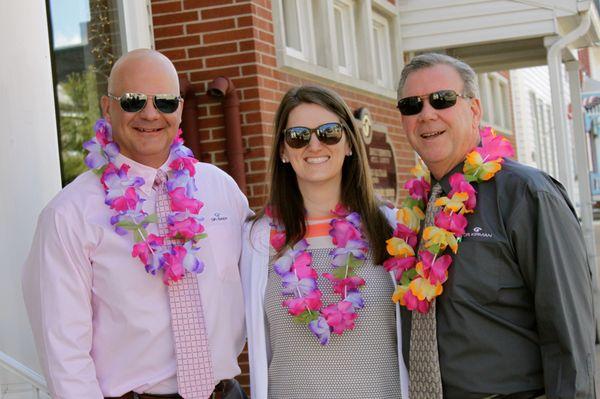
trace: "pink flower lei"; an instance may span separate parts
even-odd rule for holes
[[[502,136],[497,136],[491,128],[485,128],[480,131],[482,145],[467,154],[463,168],[463,173],[454,173],[449,179],[451,190],[448,196],[438,198],[434,204],[441,207],[434,219],[434,226],[426,227],[422,234],[423,248],[416,256],[417,246],[417,239],[430,191],[430,176],[424,165],[419,164],[411,171],[415,178],[407,181],[404,187],[410,192],[397,214],[397,226],[392,237],[386,241],[388,254],[394,256],[383,263],[386,270],[393,272],[398,285],[391,299],[408,309],[427,313],[432,300],[443,292],[443,285],[447,280],[448,272],[452,259],[450,255],[443,254],[448,247],[456,254],[458,250],[458,245],[464,234],[468,223],[465,214],[474,212],[476,207],[476,191],[471,182],[479,183],[492,179],[501,168],[504,158],[512,156],[514,152],[510,142]]]
[[[354,329],[357,310],[364,308],[364,302],[359,289],[365,284],[365,280],[356,275],[356,268],[362,265],[369,247],[361,232],[361,223],[359,214],[355,212],[350,213],[339,204],[332,213],[337,217],[330,221],[331,228],[329,233],[336,248],[329,253],[332,257],[332,273],[323,273],[323,277],[327,278],[333,285],[333,291],[342,298],[336,303],[323,307],[322,293],[317,284],[318,272],[311,266],[312,258],[307,240],[302,239],[275,261],[273,265],[274,271],[281,277],[284,297],[290,297],[281,303],[299,324],[306,324],[322,345],[326,345],[329,341],[331,333],[341,335],[344,331]],[[276,231],[271,236],[270,243],[276,251],[280,250],[285,242],[285,229],[272,221],[271,225]],[[273,220],[271,208],[267,208],[267,215]]]
[[[141,208],[145,199],[140,188],[144,183],[144,178],[128,176],[129,165],[123,163],[119,169],[113,162],[119,151],[119,145],[112,140],[111,126],[103,119],[99,119],[94,126],[96,136],[82,145],[88,152],[85,161],[86,165],[98,175],[106,193],[105,204],[116,212],[109,221],[119,235],[125,235],[131,232],[134,240],[131,256],[139,258],[148,274],[156,275],[158,271],[163,271],[163,282],[167,285],[182,278],[186,272],[202,273],[205,264],[198,258],[199,241],[206,236],[199,212],[204,204],[195,198],[198,191],[194,181],[195,169],[194,165],[197,161],[190,150],[184,146],[180,129],[170,148],[170,155],[173,159],[169,166],[167,186],[171,211],[168,217],[168,233],[162,236],[148,233],[146,229],[149,224],[157,222],[156,214],[149,215]],[[175,244],[166,244],[167,238],[174,239]]]

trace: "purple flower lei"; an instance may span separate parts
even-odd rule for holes
[[[156,214],[149,215],[141,208],[145,199],[140,189],[145,180],[138,176],[131,177],[127,175],[131,166],[124,164],[118,169],[113,162],[119,151],[119,145],[112,140],[111,125],[103,119],[99,119],[94,126],[95,137],[83,144],[84,149],[88,151],[85,161],[86,165],[99,176],[106,193],[105,204],[116,212],[109,220],[118,235],[125,235],[131,232],[134,240],[131,256],[139,258],[148,273],[154,275],[163,270],[163,282],[167,285],[182,278],[186,272],[202,273],[205,264],[198,258],[199,241],[206,236],[199,211],[203,207],[203,203],[195,198],[198,190],[194,180],[196,159],[190,149],[184,146],[180,129],[169,150],[173,160],[169,165],[167,186],[171,211],[168,217],[168,234],[161,236],[149,234],[146,229],[149,224],[157,222]],[[173,239],[174,244],[166,244],[166,239]]]
[[[333,284],[333,291],[342,298],[336,303],[323,307],[322,293],[317,284],[318,272],[311,266],[312,256],[307,250],[309,246],[305,239],[301,240],[274,262],[273,269],[281,277],[284,297],[288,297],[282,304],[299,324],[306,324],[322,345],[328,344],[332,332],[341,335],[344,331],[354,329],[357,310],[364,308],[364,302],[359,289],[365,284],[365,280],[356,275],[355,269],[363,263],[369,248],[368,244],[364,239],[361,230],[361,223],[359,214],[355,212],[350,213],[339,204],[332,213],[337,217],[330,222],[331,228],[329,233],[336,248],[329,253],[332,257],[332,273],[322,274]],[[271,225],[274,229],[270,242],[275,250],[279,252],[285,241],[285,229],[272,221]],[[273,220],[271,209],[267,209],[267,214]]]

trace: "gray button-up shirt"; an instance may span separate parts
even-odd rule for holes
[[[449,277],[442,294],[437,300],[437,336],[445,399],[481,398],[491,394],[507,394],[544,388],[548,398],[594,398],[594,346],[596,334],[592,302],[591,272],[579,223],[563,187],[545,173],[507,159],[501,171],[491,180],[477,185],[477,206],[474,213],[467,215],[468,226],[449,271]],[[404,357],[408,365],[410,314],[403,308],[403,323]],[[449,177],[463,168],[461,163],[440,181],[445,193],[450,192]]]

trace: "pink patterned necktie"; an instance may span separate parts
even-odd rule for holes
[[[435,297],[430,306],[428,313],[423,314],[416,311],[412,311],[412,318],[410,336],[409,361],[409,399],[443,399],[443,392],[437,342],[436,311]],[[439,208],[435,206],[435,202],[442,192],[441,184],[437,183],[432,188],[425,215],[424,228],[434,225],[434,217]],[[422,250],[423,242],[422,238],[418,250]]]
[[[212,363],[197,277],[194,273],[186,272],[183,278],[177,282],[171,282],[168,289],[172,324],[176,354],[178,390],[180,395],[186,399],[206,399],[211,395],[214,389],[214,380]],[[167,177],[165,172],[159,169],[154,184],[156,192],[156,211],[158,218],[158,227],[160,235],[164,235],[168,232],[167,223],[167,216],[170,211],[170,203],[166,183]],[[174,243],[178,240],[166,239],[166,244]]]

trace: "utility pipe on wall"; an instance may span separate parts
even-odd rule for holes
[[[179,78],[180,88],[180,94],[184,100],[181,127],[183,131],[183,138],[187,147],[191,149],[197,159],[200,159],[201,150],[200,145],[197,124],[197,107],[196,92],[192,84],[185,78]]]
[[[226,152],[228,160],[230,174],[237,183],[241,191],[246,193],[246,184],[244,162],[244,154],[242,142],[239,105],[239,99],[233,82],[228,77],[216,77],[208,86],[207,94],[212,97],[221,99],[222,103],[225,122],[226,142]]]

